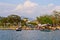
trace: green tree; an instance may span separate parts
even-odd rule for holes
[[[52,24],[53,23],[50,17],[51,16],[46,15],[44,16],[37,17],[37,21],[42,24],[48,24],[46,23]]]
[[[8,22],[7,17],[3,17],[1,20],[2,25],[5,27],[6,27],[6,23]]]
[[[56,26],[59,25],[60,25],[60,12],[55,10],[53,11],[54,15],[54,16],[56,20],[55,23],[56,21]]]
[[[22,27],[23,26],[27,26],[27,24],[28,18],[25,18],[21,20]]]
[[[19,25],[17,24],[21,22],[21,17],[17,15],[10,15],[6,18],[8,18],[8,21],[9,23]]]

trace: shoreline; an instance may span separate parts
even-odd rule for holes
[[[16,30],[16,28],[0,28],[0,30]],[[35,28],[31,28],[25,29],[27,28],[22,28],[22,30],[41,30],[39,29]],[[56,30],[55,28],[54,32]],[[52,30],[51,28],[50,30]],[[44,28],[44,30],[45,30],[45,29]],[[49,29],[48,28],[48,30],[49,30]]]
[[[0,30],[16,30],[16,28],[0,28]],[[27,28],[22,28],[22,30],[40,30],[36,28],[31,28],[25,29]]]
[[[17,30],[14,28],[0,28],[0,30]]]
[[[22,30],[45,30],[47,28],[38,29],[40,28],[22,28]],[[6,28],[2,28],[1,26],[0,30],[16,30],[17,27],[13,28],[15,27]],[[46,30],[60,30],[60,27],[53,27],[48,29]]]

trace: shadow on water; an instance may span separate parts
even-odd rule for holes
[[[55,32],[60,31],[60,30],[39,30],[42,32]]]
[[[39,31],[46,32],[53,32],[50,30],[41,30]]]

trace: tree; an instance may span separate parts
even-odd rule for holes
[[[22,26],[27,26],[27,24],[28,18],[25,18],[21,20]]]
[[[7,21],[8,23],[7,17],[3,17],[1,20],[1,22],[4,26],[5,28],[6,26]]]
[[[60,25],[60,12],[55,10],[53,11],[54,15],[54,16],[56,20],[55,23],[56,21],[56,26],[59,25]]]
[[[41,23],[42,24],[48,24],[46,23],[52,24],[52,20],[51,20],[50,16],[46,15],[44,16],[37,17],[37,21]]]
[[[8,22],[14,24],[19,25],[17,24],[21,22],[21,17],[17,15],[10,15],[6,18],[8,18]]]

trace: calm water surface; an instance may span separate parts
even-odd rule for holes
[[[39,30],[24,30],[20,31],[10,30],[0,30],[0,40],[60,40],[60,29],[59,31],[49,32],[43,32]]]

